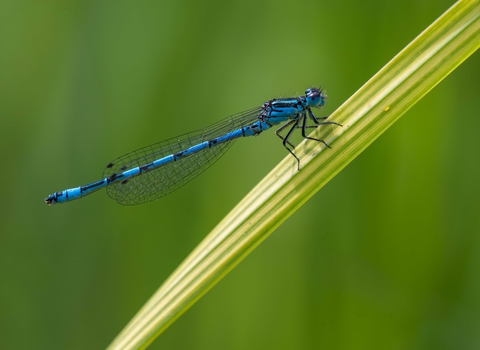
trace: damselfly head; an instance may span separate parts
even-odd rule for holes
[[[308,105],[312,107],[320,107],[324,105],[325,103],[326,96],[323,92],[322,89],[314,88],[310,88],[306,90],[305,95]]]

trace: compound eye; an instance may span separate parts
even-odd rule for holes
[[[307,103],[312,107],[324,106],[324,101],[320,90],[316,88],[310,88],[306,90],[306,97]]]
[[[309,96],[313,98],[320,96],[320,90],[316,88],[310,88],[306,90],[306,96]]]

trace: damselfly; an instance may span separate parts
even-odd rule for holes
[[[284,123],[275,133],[282,141],[283,145],[297,161],[298,170],[300,170],[300,160],[293,151],[294,146],[289,140],[295,129],[301,129],[302,136],[306,139],[324,143],[325,147],[330,147],[325,141],[307,136],[305,129],[327,124],[342,125],[331,121],[321,121],[328,117],[315,117],[311,108],[324,106],[326,97],[322,89],[308,88],[303,96],[269,100],[259,107],[233,115],[204,129],[151,145],[129,153],[110,162],[105,168],[102,180],[82,186],[54,193],[45,198],[46,204],[64,203],[81,198],[106,186],[108,195],[122,205],[135,205],[158,199],[183,186],[201,173],[223,155],[237,138],[255,136],[277,124]],[[313,121],[314,125],[307,125],[307,119]],[[284,136],[280,133],[284,130],[288,130]]]

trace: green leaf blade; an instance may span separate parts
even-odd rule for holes
[[[333,147],[329,150],[322,144],[309,141],[302,143],[294,150],[301,160],[302,168],[298,172],[295,160],[289,155],[259,183],[215,228],[166,281],[112,343],[108,349],[133,349],[144,348],[194,303],[294,212],[417,102],[453,70],[480,47],[480,2],[471,0],[458,2],[423,32],[331,115],[330,119],[343,124],[343,127],[326,126],[315,130],[310,136],[324,140]]]

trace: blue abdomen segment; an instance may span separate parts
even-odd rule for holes
[[[107,185],[107,179],[102,179],[104,180],[99,181],[86,185],[74,188],[69,189],[59,192],[54,193],[48,196],[45,200],[46,204],[51,205],[59,203],[63,203],[71,201],[77,199],[81,198],[102,188]]]

